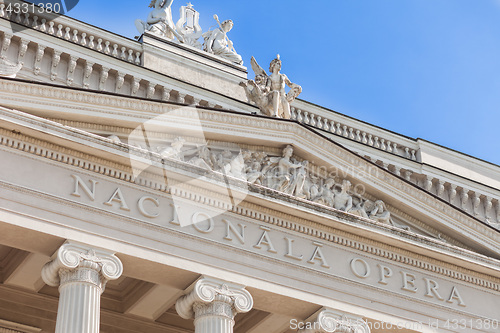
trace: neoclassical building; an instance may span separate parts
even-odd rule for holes
[[[280,72],[280,59],[258,59],[267,71],[253,59],[241,59],[230,42],[232,22],[216,19],[217,29],[205,31],[198,23],[199,13],[191,6],[178,6],[170,1],[153,1],[148,19],[135,21],[141,37],[131,40],[62,15],[52,15],[36,6],[22,12],[23,1],[0,1],[0,332],[114,333],[225,332],[248,333],[333,332],[377,333],[400,332],[500,332],[500,167],[421,139],[406,137],[296,98],[303,89]],[[249,75],[245,63],[251,64],[255,77]]]

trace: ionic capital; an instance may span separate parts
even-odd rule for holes
[[[59,249],[54,256],[53,260],[45,265],[42,270],[42,277],[45,283],[55,287],[70,282],[87,282],[95,285],[103,290],[105,285],[108,280],[114,280],[120,277],[123,271],[123,266],[121,262],[113,253],[100,249],[95,249],[82,244],[71,242],[65,242]]]
[[[325,308],[317,312],[316,318],[311,322],[309,322],[305,329],[299,330],[299,333],[370,333],[370,329],[366,322],[360,317]]]
[[[253,299],[250,293],[242,286],[207,277],[202,277],[190,288],[188,293],[180,298],[176,303],[176,308],[177,312],[182,318],[187,319],[208,315],[214,315],[226,317],[232,320],[237,313],[242,313],[250,311],[253,306]],[[208,308],[207,305],[215,305]]]

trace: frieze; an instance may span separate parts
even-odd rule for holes
[[[288,145],[283,149],[282,156],[273,156],[261,151],[241,151],[236,154],[230,150],[217,151],[205,145],[199,147],[194,150],[184,147],[186,140],[179,136],[168,147],[158,147],[150,153],[158,153],[164,159],[172,159],[188,163],[207,170],[216,172],[260,186],[268,188],[278,192],[324,205],[378,222],[409,230],[409,227],[396,223],[391,216],[391,212],[387,208],[385,203],[381,200],[372,201],[351,190],[351,182],[344,179],[340,185],[336,184],[334,178],[324,178],[320,175],[313,175],[309,168],[310,161],[304,160],[299,162],[293,155],[293,147]],[[340,187],[340,191],[336,191],[335,187]],[[134,146],[134,141],[128,143]]]
[[[283,257],[292,259],[299,264],[317,268],[322,267],[324,272],[336,269],[339,264],[338,258],[332,257],[330,244],[337,243],[364,252],[386,257],[393,261],[427,270],[431,270],[439,267],[439,272],[459,280],[462,273],[428,263],[412,257],[395,253],[390,253],[356,241],[350,240],[323,230],[317,230],[305,225],[294,230],[319,238],[324,238],[328,242],[311,241],[308,250],[304,240],[300,240],[301,244],[296,248],[295,244],[299,239],[282,233],[280,230],[262,225],[235,220],[230,217],[219,216],[213,218],[201,208],[183,207],[174,204],[166,205],[153,197],[147,197],[157,204],[149,206],[149,214],[154,216],[159,224],[167,228],[181,229],[186,233],[186,221],[178,216],[189,216],[190,223],[193,228],[192,233],[215,240],[213,234],[217,234],[235,246],[267,254],[274,257]],[[373,261],[355,256],[350,261],[348,265],[353,274],[361,281],[368,278],[375,279],[374,275],[378,276],[377,284],[386,285],[389,278],[393,280],[399,278],[402,282],[401,290],[411,293],[424,292],[424,296],[465,307],[466,303],[457,288],[453,287],[446,291],[437,291],[439,283],[430,277],[422,276],[402,268],[398,271],[394,268],[380,264],[376,265]],[[72,195],[79,197],[90,197],[93,201],[98,191],[95,180],[91,189],[79,176],[73,175],[75,188]],[[130,206],[126,201],[130,202],[130,198],[120,195],[115,202],[120,209]],[[281,238],[286,241],[286,247],[278,246]],[[116,189],[107,202],[114,198],[117,193]],[[253,221],[259,217],[255,215],[251,215]],[[141,206],[141,198],[136,203]],[[221,229],[226,231],[221,235]],[[442,293],[448,293],[445,297]],[[275,220],[269,223],[274,224]]]
[[[285,221],[279,218],[272,217],[260,212],[253,212],[242,206],[232,212],[243,216],[247,216],[274,225],[319,238],[323,240],[357,250],[396,262],[402,263],[422,269],[476,285],[496,291],[500,291],[500,284],[491,281],[491,277],[484,281],[480,274],[429,258],[390,246],[373,241],[357,236],[349,235],[341,231],[328,232],[333,228],[328,227],[324,230],[319,230],[306,221],[301,222],[308,225],[303,225],[295,222]],[[144,224],[144,220],[140,220],[130,217],[121,216],[120,219],[145,227],[162,230],[164,228],[156,226],[151,222]],[[76,207],[81,205],[37,191],[36,196],[41,198],[44,197],[50,200],[58,202],[65,205],[75,206]],[[31,193],[33,190],[0,182],[1,186],[13,190],[27,193]],[[90,206],[84,206],[85,210],[93,211],[116,218],[116,213],[103,211],[98,208],[94,208]],[[170,220],[175,222],[175,214]],[[383,248],[390,248],[390,250]]]

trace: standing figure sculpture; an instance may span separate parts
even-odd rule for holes
[[[203,33],[202,36],[204,40],[203,50],[221,57],[240,65],[243,63],[242,58],[236,51],[234,47],[233,42],[227,37],[227,33],[232,29],[234,24],[232,20],[227,20],[221,23],[220,23],[217,15],[214,15],[214,19],[218,22],[219,27],[213,30]]]
[[[256,76],[255,80],[249,80],[246,82],[241,82],[240,85],[244,87],[249,100],[259,107],[263,113],[272,117],[278,117],[287,119],[291,119],[290,104],[302,91],[302,87],[291,82],[286,75],[280,73],[282,63],[278,54],[276,59],[272,60],[269,70],[272,74],[268,75],[264,69],[258,65],[254,57],[252,57],[251,62],[252,68]],[[289,94],[284,90],[287,85],[290,89]]]
[[[154,9],[149,13],[146,23],[138,18],[135,23],[137,29],[142,35],[145,31],[149,31],[153,33],[167,38],[172,40],[176,37],[181,42],[183,42],[183,37],[177,33],[174,23],[173,23],[171,7],[173,0],[152,0],[149,7]]]

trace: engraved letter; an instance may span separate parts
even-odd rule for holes
[[[87,186],[79,176],[75,175],[70,175],[74,178],[75,182],[75,187],[74,191],[71,195],[78,197],[80,197],[79,188],[81,187],[90,199],[93,201],[95,200],[95,193],[97,181],[90,179],[89,181],[91,182],[92,186],[92,190],[88,187]]]
[[[130,210],[127,205],[124,198],[123,193],[122,193],[120,188],[117,188],[108,201],[104,203],[105,205],[112,206],[112,201],[120,203],[120,209],[128,211]]]
[[[424,279],[426,283],[426,292],[425,296],[427,297],[431,297],[431,298],[435,297],[440,300],[443,300],[443,297],[441,297],[437,290],[439,287],[438,283],[436,281],[426,278],[424,278]]]
[[[169,205],[173,208],[173,213],[172,220],[168,223],[180,226],[180,223],[178,217],[178,211],[180,208],[180,206],[172,204]]]
[[[266,251],[273,253],[277,253],[272,243],[268,234],[268,231],[272,230],[264,226],[260,226],[260,229],[264,230],[262,235],[256,245],[254,245],[254,248],[261,249],[262,247],[262,245],[266,245],[268,248],[268,250]]]
[[[141,214],[149,218],[154,218],[159,216],[159,213],[155,213],[151,214],[147,212],[144,206],[144,202],[146,201],[150,201],[154,203],[156,207],[159,207],[160,205],[158,199],[152,197],[146,196],[142,197],[141,197],[138,202],[138,208]]]
[[[293,244],[294,240],[287,237],[285,237],[285,239],[287,242],[287,252],[285,255],[285,257],[291,258],[300,261],[303,259],[303,255],[298,256],[293,254]]]
[[[403,277],[403,285],[402,289],[411,292],[416,293],[417,289],[418,290],[416,286],[415,285],[415,276],[409,273],[402,271],[401,272],[401,273]]]
[[[364,260],[360,258],[355,258],[351,260],[350,266],[352,271],[356,277],[361,278],[365,278],[369,277],[371,270],[370,272],[370,267],[368,263]],[[359,271],[356,265],[357,262],[361,263],[362,266],[364,266],[364,272],[359,272]]]
[[[223,239],[231,241],[233,240],[231,237],[230,233],[232,232],[240,242],[242,244],[246,243],[245,242],[244,230],[246,227],[246,225],[239,223],[240,228],[240,232],[238,232],[235,226],[229,221],[225,219],[221,220],[226,223],[227,228],[226,229],[226,235]]]
[[[192,219],[193,227],[198,231],[202,233],[209,233],[213,231],[214,229],[214,222],[212,218],[208,215],[206,213],[200,212],[196,212],[198,213],[193,214]],[[207,229],[203,229],[198,226],[198,223],[201,222],[198,218],[199,216],[206,217],[206,221],[208,221],[208,227]]]
[[[393,273],[392,269],[386,266],[379,264],[376,265],[379,267],[380,273],[380,280],[377,282],[384,285],[386,285],[388,284],[387,279],[393,275]]]
[[[461,296],[457,288],[455,287],[453,287],[449,298],[447,301],[449,303],[453,303],[453,300],[457,300],[459,306],[467,307]]]
[[[327,263],[323,254],[321,250],[321,246],[322,248],[323,244],[317,242],[313,242],[313,246],[314,244],[316,247],[311,258],[307,263],[314,264],[316,259],[321,261],[321,266],[326,268],[330,268],[330,267]]]

